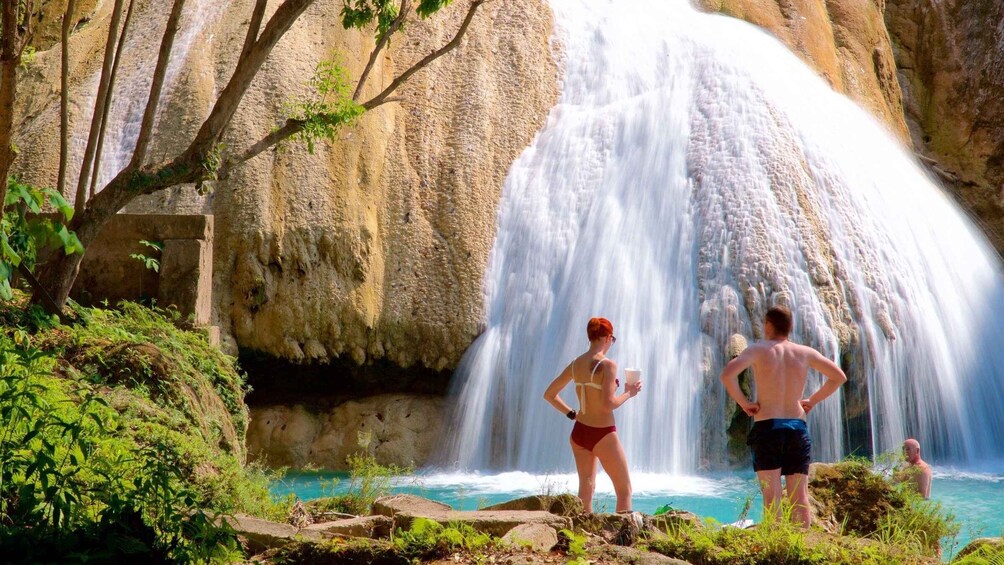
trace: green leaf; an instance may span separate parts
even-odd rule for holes
[[[50,204],[60,212],[64,218],[64,221],[69,222],[72,218],[74,213],[74,209],[62,195],[57,191],[48,187],[47,189],[43,189],[43,193],[48,197]]]
[[[71,232],[64,226],[60,226],[56,233],[63,246],[66,255],[71,255],[75,253],[84,253],[84,248],[75,233]]]

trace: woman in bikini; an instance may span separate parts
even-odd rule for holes
[[[625,453],[616,433],[613,411],[641,390],[641,381],[625,386],[625,392],[618,395],[617,364],[605,355],[615,341],[612,324],[606,318],[591,318],[587,326],[587,336],[590,342],[589,350],[574,360],[550,384],[544,394],[545,400],[575,422],[570,439],[579,478],[579,495],[586,513],[591,513],[598,461],[612,480],[617,499],[616,512],[631,512],[631,486]],[[571,408],[559,397],[559,392],[570,382],[574,382],[579,405],[578,412]]]

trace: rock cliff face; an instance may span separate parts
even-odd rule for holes
[[[784,43],[824,77],[834,89],[847,95],[869,110],[906,143],[910,141],[903,115],[902,96],[896,78],[896,69],[889,37],[883,21],[884,0],[857,0],[849,2],[842,0],[699,0],[697,4],[705,9],[741,19],[762,27]]]
[[[549,45],[551,16],[543,0],[517,0],[483,6],[460,48],[412,78],[398,94],[402,100],[377,109],[343,130],[333,143],[320,144],[312,156],[300,142],[255,158],[204,199],[185,187],[132,206],[131,211],[205,211],[216,215],[215,268],[216,319],[235,345],[298,361],[321,361],[346,354],[359,363],[381,357],[405,367],[418,363],[437,369],[454,366],[483,323],[482,277],[494,236],[497,203],[509,165],[530,142],[557,98],[557,71]],[[338,23],[339,1],[321,0],[308,10],[281,41],[243,101],[224,149],[238,150],[266,134],[282,120],[287,103],[309,95],[308,83],[318,62],[336,57],[356,78],[373,43],[369,34],[343,30]],[[187,55],[168,91],[166,111],[160,117],[154,156],[164,157],[184,146],[228,77],[243,39],[253,1],[245,0],[219,5],[209,0],[190,1],[181,28],[195,30],[190,38],[178,41]],[[24,120],[18,145],[34,149],[19,159],[18,167],[30,181],[54,186],[58,159],[58,47],[40,53],[28,74],[21,99]],[[376,94],[404,69],[451,38],[467,8],[459,1],[436,17],[409,25],[377,65],[363,98]],[[110,2],[101,3],[72,38],[74,54],[72,127],[82,147],[102,45],[108,25]],[[152,65],[165,15],[152,0],[139,1],[118,84],[137,84],[144,58]],[[114,103],[145,104],[145,88],[131,88]],[[127,152],[130,146],[110,144],[105,153]],[[128,109],[113,110],[125,130]]]
[[[915,145],[936,161],[943,181],[953,188],[960,201],[979,219],[985,232],[999,251],[1004,252],[1004,95],[1004,4],[996,0],[887,0],[886,21],[892,38],[900,82],[903,90],[906,119]]]

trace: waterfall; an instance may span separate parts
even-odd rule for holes
[[[511,168],[502,193],[496,237],[485,281],[487,327],[465,356],[454,378],[453,436],[443,462],[468,469],[516,469],[545,472],[574,470],[567,437],[572,424],[541,399],[544,388],[587,344],[584,327],[592,315],[611,318],[618,341],[608,354],[623,366],[643,369],[644,391],[616,412],[617,426],[632,469],[681,474],[721,463],[726,439],[726,413],[733,408],[718,379],[730,335],[759,336],[764,310],[777,301],[790,305],[796,317],[792,340],[814,346],[846,368],[852,381],[809,415],[816,460],[835,460],[846,454],[894,451],[906,436],[918,437],[933,460],[968,465],[1004,458],[1004,384],[1004,278],[999,260],[969,221],[882,126],[852,102],[836,93],[779,42],[744,21],[696,12],[685,0],[551,0],[556,22],[556,50],[563,69],[562,94],[542,131]],[[810,375],[809,392],[819,385],[819,375]],[[571,386],[562,395],[574,407]]]
[[[139,1],[133,14],[122,52],[111,103],[96,188],[100,190],[128,164],[135,147],[149,95],[160,44],[171,6],[152,1]],[[158,111],[158,122],[177,85],[196,39],[217,20],[225,7],[224,3],[211,0],[188,1],[183,12],[166,73]],[[68,166],[70,185],[75,187],[87,140],[101,73],[100,67],[82,83],[80,100],[76,102],[82,113],[74,118],[71,133]],[[210,111],[209,107],[191,112],[194,116],[205,116]],[[70,195],[71,201],[75,195],[75,188]]]

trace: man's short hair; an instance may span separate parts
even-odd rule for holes
[[[790,310],[784,306],[772,306],[767,312],[765,316],[765,320],[770,323],[778,334],[785,337],[789,335],[792,327],[792,315]]]

